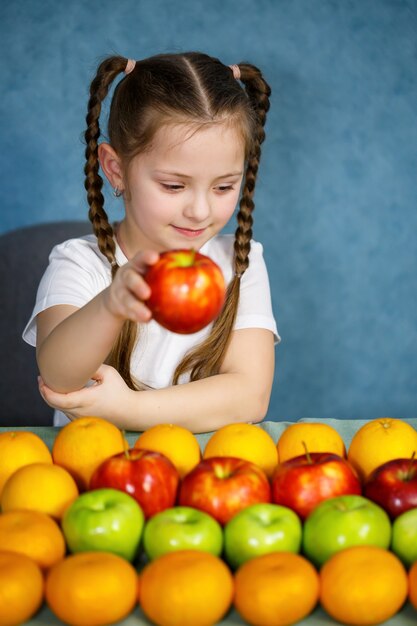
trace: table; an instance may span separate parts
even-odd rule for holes
[[[354,434],[367,421],[363,420],[349,420],[327,419],[326,423],[334,427],[341,435],[344,441],[347,448]],[[399,613],[388,621],[384,622],[384,626],[417,626],[417,613],[408,602]],[[11,430],[29,430],[39,435],[51,449],[59,429],[54,427],[1,427],[0,432]],[[338,624],[324,612],[321,608],[317,607],[309,617],[299,622],[298,626],[334,626]],[[57,619],[45,605],[34,618],[28,622],[28,626],[62,626],[62,622]],[[118,626],[151,626],[151,623],[144,616],[139,606],[124,621],[118,622]],[[259,426],[270,434],[276,442],[284,429],[293,422],[286,421],[280,422],[265,421]],[[235,611],[231,610],[222,621],[217,626],[241,626],[246,624]],[[203,433],[196,436],[203,451],[208,440],[212,433]],[[131,446],[138,437],[138,432],[126,432],[126,438]],[[310,422],[325,421],[317,418],[301,418],[299,422]],[[417,418],[404,419],[417,430]]]

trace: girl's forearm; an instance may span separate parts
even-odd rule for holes
[[[103,291],[83,307],[79,309],[59,323],[51,332],[37,350],[37,356],[38,366],[42,377],[48,386],[55,391],[65,393],[82,388],[105,360],[123,325],[123,320],[117,318],[108,311],[104,304]]]
[[[259,389],[246,376],[239,373],[226,373],[193,382],[161,389],[136,392],[129,390],[123,410],[123,418],[116,425],[124,429],[143,431],[156,424],[169,423],[180,425],[196,433],[213,431],[224,425],[234,422],[259,422],[265,417],[269,403],[271,386],[267,383],[263,389]]]

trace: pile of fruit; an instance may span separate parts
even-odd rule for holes
[[[59,431],[50,449],[35,433],[23,430],[0,433],[0,626],[14,626],[32,618],[45,603],[58,619],[73,626],[98,626],[117,622],[140,609],[149,621],[160,626],[209,626],[221,621],[233,607],[246,623],[258,626],[284,626],[297,623],[319,606],[333,619],[344,624],[378,625],[394,616],[408,602],[417,610],[417,431],[403,420],[387,418],[373,420],[358,428],[347,449],[338,431],[324,423],[297,423],[286,427],[277,442],[258,425],[230,424],[210,436],[203,452],[196,437],[182,426],[158,425],[139,435],[131,448],[121,431],[105,420],[92,417],[73,421]]]

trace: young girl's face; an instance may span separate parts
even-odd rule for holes
[[[176,248],[199,248],[224,227],[231,217],[237,205],[244,171],[244,142],[238,131],[229,124],[219,123],[197,131],[185,126],[165,126],[158,130],[152,144],[151,150],[137,156],[130,163],[127,171],[125,201],[126,215],[123,226],[123,239],[130,255],[140,250],[149,249],[160,251]]]

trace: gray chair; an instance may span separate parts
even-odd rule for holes
[[[71,221],[42,224],[21,228],[0,235],[0,279],[2,298],[0,309],[0,426],[21,426],[52,425],[53,410],[44,402],[39,394],[37,383],[38,372],[34,348],[26,344],[21,337],[23,329],[27,322],[34,305],[38,284],[48,262],[49,253],[54,245],[67,239],[84,235],[93,232],[90,222]]]

